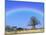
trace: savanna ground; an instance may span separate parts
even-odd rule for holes
[[[14,32],[16,31],[9,32],[5,32],[5,35],[13,35],[24,34],[31,33],[29,34],[34,33],[43,33],[44,31],[44,29],[39,29],[35,30],[28,30],[18,31]]]

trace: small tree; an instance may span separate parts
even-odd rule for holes
[[[9,27],[11,26],[7,25],[5,28],[6,31],[10,32],[11,31],[15,31],[16,30],[16,26]]]
[[[30,20],[30,22],[29,26],[32,26],[32,29],[36,29],[36,27],[35,26],[39,24],[39,22],[36,17],[32,16]]]
[[[22,31],[24,29],[22,28],[17,28],[17,31]]]
[[[11,27],[7,25],[5,28],[5,31],[9,31],[7,32],[11,31]]]
[[[14,27],[13,25],[12,30],[15,31],[17,27],[15,25]]]

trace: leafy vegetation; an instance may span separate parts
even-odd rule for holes
[[[32,16],[30,19],[30,24],[29,22],[28,26],[32,26],[32,29],[36,29],[36,27],[34,27],[40,23],[36,17]],[[10,27],[8,24],[5,28],[5,30],[9,32],[12,31],[20,31],[25,29],[22,28],[18,28],[15,26]]]
[[[32,26],[32,29],[36,29],[35,26],[41,23],[39,22],[41,21],[37,21],[39,20],[35,17],[33,15],[30,19],[30,24],[28,24],[28,26]]]

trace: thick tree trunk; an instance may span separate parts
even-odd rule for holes
[[[32,30],[36,29],[35,26],[32,26]]]

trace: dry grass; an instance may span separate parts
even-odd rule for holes
[[[20,31],[14,32],[16,31],[9,32],[5,32],[5,35],[11,35],[18,34],[29,33],[39,33],[44,32],[44,29],[40,29],[36,30],[26,30]]]

